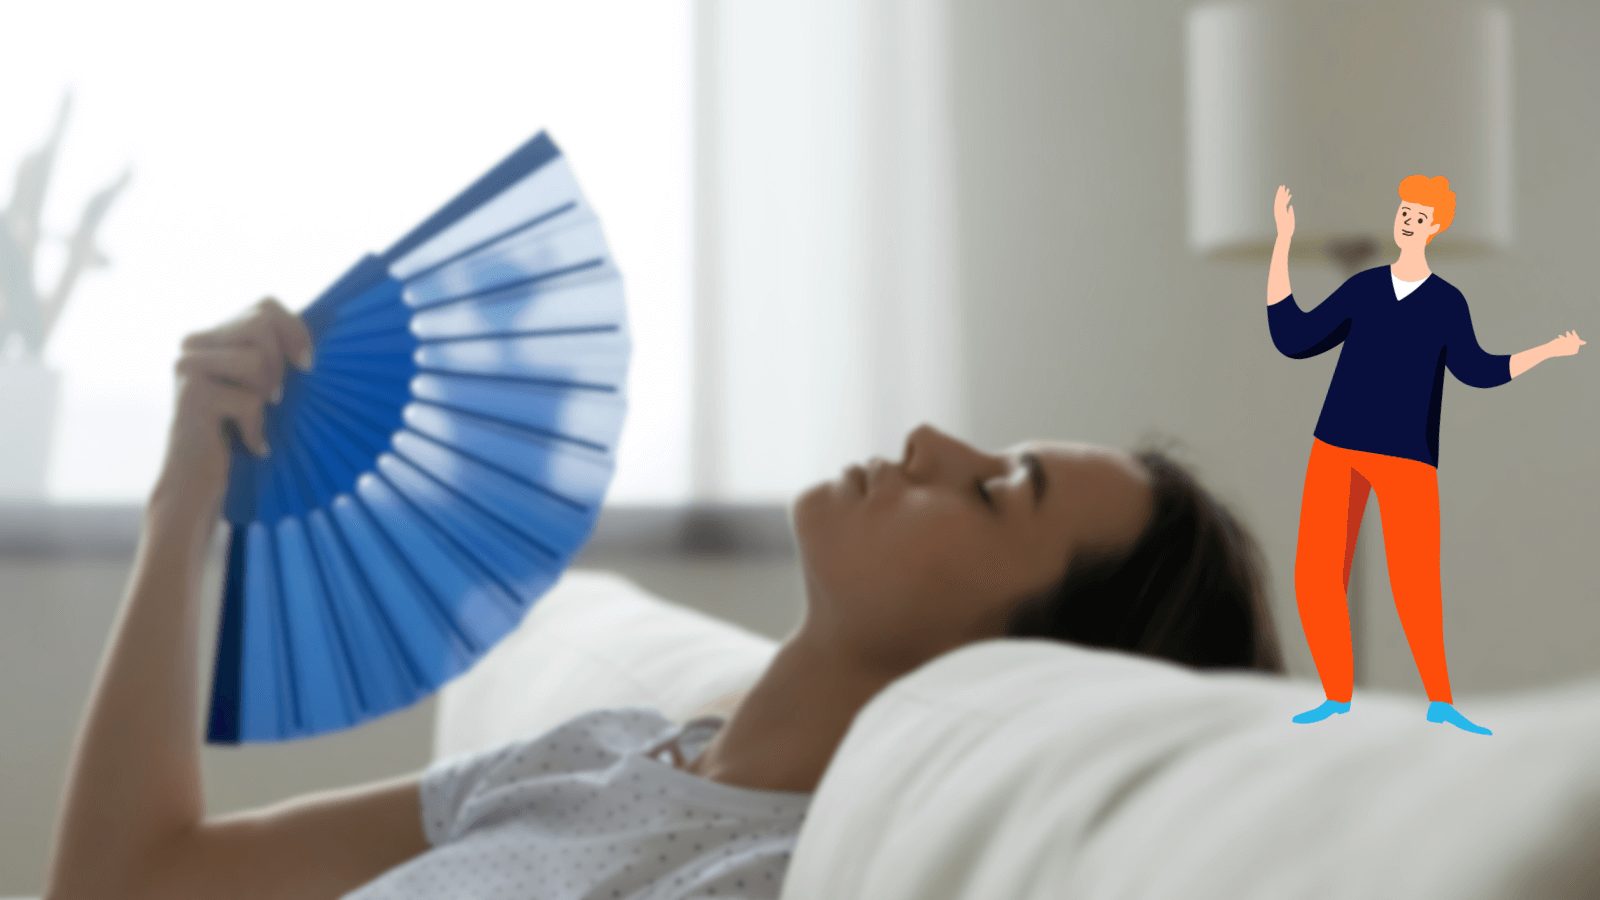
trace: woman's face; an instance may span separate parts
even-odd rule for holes
[[[804,627],[822,636],[830,646],[893,676],[966,642],[1002,635],[1004,622],[1015,603],[1056,583],[1076,549],[1113,549],[1131,544],[1148,520],[1152,503],[1147,471],[1127,453],[1075,442],[1029,441],[997,454],[985,453],[926,424],[912,430],[898,465],[876,457],[808,490],[796,500],[792,511],[809,598]]]

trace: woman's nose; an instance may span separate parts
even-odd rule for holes
[[[961,445],[959,441],[928,423],[921,423],[908,433],[902,461],[902,466],[908,469],[914,466],[926,468],[935,464],[940,456],[947,456],[954,445]]]
[[[924,422],[908,434],[902,466],[908,475],[915,473],[922,476],[928,475],[941,468],[982,468],[991,459],[988,455]]]

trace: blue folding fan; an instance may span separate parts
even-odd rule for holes
[[[265,407],[264,433],[273,453],[258,459],[235,437],[224,513],[232,528],[206,739],[212,744],[278,741],[336,731],[410,705],[468,668],[516,625],[588,540],[613,473],[630,349],[621,281],[598,223],[555,144],[541,132],[383,254],[365,257],[301,313],[315,344],[312,370],[286,369],[281,403]]]

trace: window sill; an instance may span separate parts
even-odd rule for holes
[[[622,556],[790,558],[796,554],[785,506],[772,504],[693,504],[677,506],[604,506],[590,540],[574,560],[574,565],[586,565]],[[142,520],[143,504],[62,504],[43,502],[0,501],[0,558],[59,558],[131,556],[136,547]]]

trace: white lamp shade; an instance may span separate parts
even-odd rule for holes
[[[1512,233],[1511,142],[1511,48],[1509,16],[1501,8],[1477,3],[1389,0],[1206,3],[1189,11],[1187,27],[1189,238],[1193,250],[1214,258],[1256,260],[1268,258],[1277,234],[1271,207],[1278,184],[1289,186],[1297,220],[1291,256],[1320,256],[1330,242],[1370,237],[1383,249],[1394,248],[1392,229],[1400,181],[1409,175],[1446,176],[1458,197],[1454,222],[1428,244],[1429,258],[1481,255],[1509,245]]]

